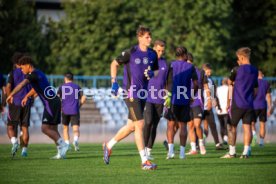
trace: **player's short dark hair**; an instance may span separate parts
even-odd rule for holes
[[[178,57],[183,57],[185,61],[186,59],[187,61],[187,51],[188,53],[187,48],[183,47],[177,47],[175,50],[175,56]]]
[[[193,62],[193,56],[190,52],[188,53],[187,54],[187,59],[191,62]]]
[[[14,64],[18,64],[19,63],[19,59],[23,57],[25,55],[23,53],[19,52],[15,52],[12,57],[12,63]]]
[[[208,63],[204,63],[202,66],[203,71],[204,70],[208,69],[212,69],[211,65]]]
[[[236,52],[236,55],[241,55],[250,59],[251,51],[252,50],[248,47],[241,47],[243,48],[239,48]]]
[[[33,58],[32,60],[31,56],[25,55],[19,59],[18,64],[19,65],[27,65],[28,64],[33,65]]]
[[[222,80],[222,85],[227,85],[228,83],[229,78],[228,77],[224,77]]]
[[[75,78],[74,77],[73,73],[69,72],[68,72],[64,74],[64,77],[71,81]]]
[[[136,33],[137,37],[143,36],[145,33],[149,33],[150,36],[151,34],[151,33],[150,29],[144,26],[140,25],[137,30]]]
[[[155,39],[154,46],[158,46],[158,45],[162,47],[164,47],[166,43],[164,43],[166,42],[160,39],[157,39],[156,41]]]

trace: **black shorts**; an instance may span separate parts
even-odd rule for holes
[[[199,106],[194,106],[196,107],[191,107],[190,110],[190,116],[191,120],[198,118],[198,119],[202,119],[203,117],[203,111],[201,107]]]
[[[231,122],[230,118],[228,114],[218,114],[218,118],[220,123],[222,124],[223,123],[227,124],[231,124]]]
[[[245,124],[251,124],[255,119],[255,113],[253,109],[244,109],[237,107],[237,106],[233,99],[232,102],[232,106],[230,111],[231,125],[237,126],[240,120],[242,119],[242,123]]]
[[[190,121],[191,120],[190,115],[190,106],[188,105],[172,105],[171,108],[166,111],[164,116],[167,120],[171,121],[182,122],[186,123]]]
[[[16,104],[10,104],[8,110],[9,108],[8,119],[8,125],[23,126],[29,127],[30,125],[30,114],[31,106],[29,105],[23,106],[25,107],[14,105]]]
[[[128,118],[129,119],[133,121],[139,121],[144,119],[143,115],[144,111],[145,103],[146,101],[145,100],[137,99],[130,99],[128,98],[124,100],[126,104],[129,111]]]
[[[265,109],[260,109],[254,110],[255,114],[255,121],[253,122],[257,122],[258,117],[259,119],[259,121],[264,122],[268,121],[267,120],[267,108],[263,108]]]
[[[80,123],[80,118],[79,114],[73,115],[67,115],[63,113],[62,114],[62,123],[63,125],[67,125],[68,126],[70,122],[71,124],[71,126],[76,125],[78,125],[79,127]]]
[[[59,98],[57,97],[55,98],[47,101],[47,104],[49,105],[44,106],[44,110],[42,119],[42,123],[45,124],[52,125],[56,125],[60,124],[61,120],[61,102]]]

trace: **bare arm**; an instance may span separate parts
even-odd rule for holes
[[[267,115],[270,116],[272,112],[272,104],[271,93],[267,93],[266,96],[266,98],[268,106]]]
[[[231,81],[228,87],[227,103],[227,110],[229,110],[232,98],[233,92],[233,82]]]
[[[11,92],[11,84],[9,82],[6,87],[6,92],[7,96],[9,96]]]
[[[117,61],[115,60],[113,60],[110,66],[111,80],[112,83],[115,82],[117,75],[118,67],[119,65]]]
[[[29,83],[29,80],[25,79],[21,82],[21,83],[16,86],[10,94],[9,96],[13,96],[20,91],[23,87]]]

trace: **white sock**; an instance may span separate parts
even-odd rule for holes
[[[10,139],[12,144],[14,144],[18,142],[16,137],[13,137]]]
[[[70,144],[69,140],[65,140],[64,142],[68,145]]]
[[[180,157],[185,157],[185,146],[180,146]]]
[[[57,141],[58,146],[59,145],[63,145],[64,143],[63,139],[60,137]]]
[[[22,152],[27,152],[27,147],[23,147],[22,150]]]
[[[147,158],[145,150],[143,149],[144,150],[140,150],[139,152],[141,159],[142,163],[145,163],[147,160]]]
[[[204,142],[203,139],[199,139],[199,146],[204,146]]]
[[[223,140],[226,142],[228,142],[228,136],[226,135],[224,135]]]
[[[196,151],[196,143],[195,142],[191,142],[190,145],[191,145],[191,149],[192,151]]]
[[[259,144],[263,145],[264,143],[264,138],[260,138],[260,143]]]
[[[172,143],[168,144],[169,150],[169,152],[167,152],[171,155],[174,154],[174,144],[170,144]]]
[[[236,147],[234,146],[229,145],[229,154],[232,155],[236,154]]]
[[[252,132],[253,137],[254,136],[256,135],[256,131],[254,129]]]
[[[247,155],[248,154],[249,146],[244,146],[244,148],[243,155]]]
[[[145,150],[146,148],[146,152],[147,156],[150,156],[151,155],[151,151],[152,149],[146,147]]]
[[[215,145],[217,146],[216,147],[220,146],[220,143],[219,143]]]
[[[110,149],[112,149],[112,147],[118,142],[113,138],[107,143],[107,147]]]
[[[79,137],[78,136],[74,136],[74,142],[78,142]]]

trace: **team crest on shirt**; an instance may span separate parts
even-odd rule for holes
[[[165,70],[165,67],[162,67],[161,70]]]
[[[125,52],[122,52],[122,56],[126,55],[125,54]]]
[[[141,63],[141,59],[140,58],[136,58],[135,61],[136,64],[140,64]]]
[[[143,58],[143,62],[145,65],[148,64],[148,59],[149,58],[145,57]]]

